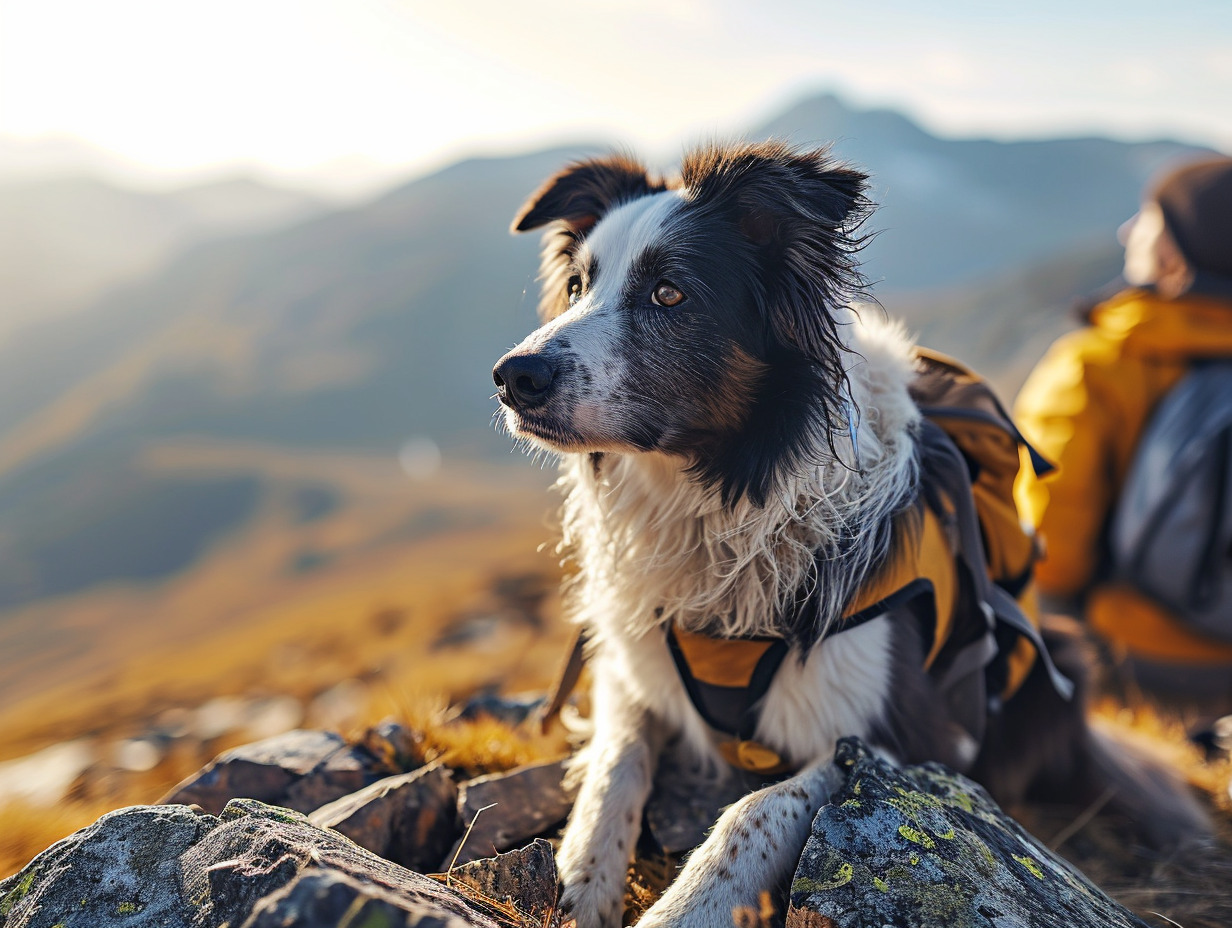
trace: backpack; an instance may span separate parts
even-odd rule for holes
[[[1151,416],[1139,442],[1109,528],[1109,552],[1112,578],[1130,585],[1203,634],[1225,641],[1232,641],[1232,360],[1198,364],[1165,396]]]
[[[1030,465],[1039,477],[1054,469],[1024,438],[986,381],[954,360],[926,349],[917,348],[917,373],[909,390],[924,418],[921,429],[921,479],[925,494],[942,492],[952,508],[956,555],[986,622],[972,622],[975,610],[967,610],[968,627],[952,629],[949,650],[930,671],[944,691],[954,690],[951,702],[957,719],[982,711],[986,699],[992,707],[1015,693],[1037,658],[1042,661],[1056,691],[1065,699],[1071,698],[1074,684],[1055,667],[1040,635],[1031,586],[1034,563],[1038,554],[1035,537],[1023,524],[1014,501],[1013,487],[1021,466]],[[982,721],[976,718],[963,722],[973,734],[982,729]]]
[[[945,694],[954,718],[980,743],[988,711],[1016,691],[1037,658],[1043,663],[1054,687],[1065,700],[1072,697],[1074,684],[1055,667],[1039,633],[1038,621],[1028,596],[1036,553],[1034,537],[1023,527],[1012,495],[1020,465],[1020,447],[1039,476],[1053,467],[1027,443],[987,383],[964,366],[938,353],[917,347],[917,371],[908,391],[923,415],[919,438],[923,503],[941,518],[954,555],[979,608],[964,610],[960,627],[935,614],[937,646],[927,669]],[[739,686],[703,686],[694,677],[685,650],[697,648],[700,637],[669,630],[669,648],[693,705],[713,728],[737,738],[731,744],[747,746],[756,724],[758,706],[787,650],[786,641],[765,639],[735,640],[740,649],[755,648],[754,655],[741,654],[749,679]],[[584,660],[585,634],[579,630],[558,681],[539,717],[545,731],[579,680]],[[914,583],[831,626],[826,636],[844,632],[882,614],[890,604],[934,613],[929,587],[900,602],[899,592],[913,592]],[[768,773],[777,770],[778,756],[766,750],[767,761],[749,766],[739,757],[727,757],[737,767]],[[723,703],[733,721],[718,720],[710,710],[712,702]]]
[[[956,361],[934,351],[916,347],[918,372],[909,389],[912,398],[927,421],[939,427],[957,448],[966,465],[983,544],[985,562],[990,579],[1017,599],[1029,583],[1037,553],[1034,535],[1025,528],[1016,508],[1013,489],[1022,462],[1020,448],[1024,451],[1037,476],[1043,476],[1055,468],[1025,440],[986,381]]]

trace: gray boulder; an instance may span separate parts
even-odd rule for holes
[[[316,825],[336,830],[375,854],[413,870],[435,869],[458,835],[456,804],[458,791],[448,768],[435,764],[410,773],[383,778],[358,791],[336,800],[314,811],[309,818]]]
[[[296,730],[233,749],[222,754],[200,771],[178,785],[159,801],[163,804],[195,804],[217,815],[232,798],[250,798],[303,812],[309,812],[345,795],[360,789],[382,776],[399,771],[390,768],[387,762],[359,746],[350,745],[339,735],[325,731]]]
[[[810,837],[792,883],[787,928],[937,928],[1053,928],[1072,925],[1087,928],[1146,928],[1145,923],[1113,901],[1065,861],[1053,854],[1002,812],[979,785],[935,763],[897,769],[871,754],[857,739],[843,739],[834,759],[845,775],[843,786],[815,816]]]
[[[518,847],[566,819],[572,807],[574,795],[564,787],[564,764],[560,761],[521,767],[511,771],[479,777],[461,785],[458,801],[458,816],[464,831],[463,837],[439,866],[443,869],[454,863],[467,863]],[[468,834],[464,830],[473,823]]]
[[[0,924],[7,928],[99,928],[106,925],[147,926],[177,926],[190,924],[182,886],[181,858],[219,824],[214,817],[196,814],[181,806],[128,808],[107,814],[92,825],[51,846],[18,873],[0,883]]]
[[[53,846],[0,885],[0,924],[7,928],[219,928],[223,926],[335,928],[345,925],[432,925],[495,928],[493,920],[443,884],[371,854],[337,833],[314,826],[301,814],[249,800],[236,800],[218,818],[180,806],[137,807],[116,811]]]

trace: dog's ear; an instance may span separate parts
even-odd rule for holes
[[[867,174],[835,162],[826,148],[801,152],[781,143],[767,143],[704,149],[691,155],[682,166],[682,183],[700,201],[708,201],[730,215],[758,255],[765,285],[765,310],[775,339],[823,365],[837,361],[837,335],[829,310],[860,292],[865,284],[858,270],[857,253],[863,241],[856,231],[873,207],[865,195]]]
[[[803,222],[838,233],[852,214],[867,209],[863,199],[866,175],[851,168],[827,163],[823,150],[794,156],[780,161],[766,160],[764,177],[753,170],[737,201],[742,208],[741,231],[760,247],[788,243],[796,225]]]
[[[617,155],[575,163],[548,180],[527,200],[514,219],[512,231],[520,232],[546,226],[541,257],[540,277],[542,286],[539,308],[540,318],[545,322],[568,310],[567,282],[571,257],[579,242],[609,210],[619,204],[666,188],[662,183],[652,180],[642,165],[628,157]]]
[[[525,202],[515,217],[512,226],[514,232],[528,231],[560,220],[575,234],[586,234],[614,205],[663,188],[661,184],[654,183],[642,165],[627,156],[616,155],[574,163],[548,180]]]

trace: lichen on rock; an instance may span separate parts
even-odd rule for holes
[[[1093,928],[1146,928],[1143,922],[1103,894],[1078,872],[1039,843],[997,807],[981,786],[935,763],[899,769],[872,754],[857,738],[840,741],[834,761],[844,773],[844,784],[814,819],[811,834],[792,883],[787,928],[824,925],[836,928],[893,925],[897,928],[1055,928],[1059,925],[1081,925]]]
[[[216,817],[181,806],[135,807],[116,811],[51,847],[13,877],[0,883],[3,928],[218,928],[229,926],[286,924],[275,919],[287,916],[299,928],[339,928],[331,913],[365,911],[393,927],[427,924],[495,928],[495,923],[454,891],[429,878],[371,854],[338,833],[315,826],[302,814],[250,800],[235,800]],[[316,912],[323,920],[313,920],[303,913]]]

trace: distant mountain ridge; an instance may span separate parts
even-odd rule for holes
[[[879,234],[866,251],[865,269],[871,279],[896,292],[948,285],[995,274],[1060,255],[1072,247],[1113,243],[1115,229],[1136,211],[1140,194],[1147,181],[1168,164],[1210,150],[1167,140],[1132,143],[1100,138],[1075,138],[1006,142],[977,139],[944,139],[932,135],[900,113],[890,110],[856,110],[829,94],[807,99],[756,128],[750,138],[777,137],[808,145],[832,143],[835,154],[871,172],[871,194],[879,206],[869,226]]]
[[[144,452],[178,440],[261,443],[282,448],[359,450],[393,457],[405,439],[425,435],[441,444],[447,462],[464,458],[509,459],[510,443],[491,428],[492,361],[534,327],[537,237],[510,237],[505,230],[518,205],[547,175],[596,146],[463,161],[357,207],[311,214],[271,230],[212,238],[178,251],[156,270],[109,293],[70,320],[48,322],[0,344],[0,561],[0,604],[28,601],[65,591],[51,562],[81,530],[80,488],[124,487],[124,506],[89,508],[93,543],[157,552],[163,532],[178,532],[176,550],[194,553],[239,529],[262,504],[262,485],[239,483],[192,489],[208,510],[216,492],[227,498],[231,522],[187,514],[177,521],[152,517],[172,478],[146,476]],[[823,96],[787,111],[749,134],[786,136],[805,144],[835,138],[835,152],[871,170],[874,195],[883,205],[868,228],[884,230],[866,248],[867,268],[892,314],[899,304],[955,342],[937,345],[976,365],[1023,366],[1022,344],[997,341],[1007,312],[1057,319],[1056,289],[1022,290],[1004,301],[996,297],[1026,274],[1039,280],[1057,272],[1049,259],[1100,247],[1136,206],[1140,186],[1160,165],[1198,149],[1172,142],[1134,144],[1094,140],[1010,143],[936,139],[897,113],[855,110]],[[127,565],[109,579],[149,579],[154,568],[139,559],[103,558],[92,563]],[[1084,270],[1065,272],[1078,288],[1093,285],[1098,260]]]
[[[109,289],[153,272],[178,250],[202,239],[271,230],[321,211],[322,203],[306,193],[269,186],[246,178],[209,182],[160,193],[121,188],[89,176],[72,175],[0,181],[0,340],[25,325],[85,309]]]

